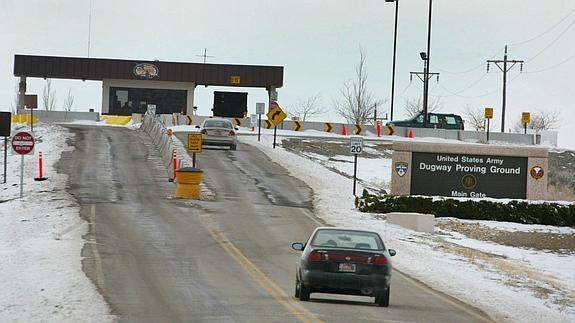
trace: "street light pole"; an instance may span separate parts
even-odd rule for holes
[[[393,56],[392,77],[391,100],[390,117],[390,121],[393,121],[394,101],[395,76],[396,66],[396,54],[397,40],[398,18],[398,6],[399,0],[386,0],[386,2],[395,2],[395,10],[394,31],[394,35]]]
[[[429,79],[430,57],[430,52],[431,30],[432,4],[432,0],[429,0],[429,7],[428,28],[427,47],[425,63],[426,63],[426,67],[424,71],[424,96],[423,101],[424,123],[424,127],[427,127],[428,119],[428,107],[429,85]]]

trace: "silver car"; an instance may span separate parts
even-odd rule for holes
[[[209,118],[211,119],[206,119],[202,122],[201,126],[195,126],[200,129],[202,136],[203,145],[212,146],[229,146],[231,150],[236,150],[237,142],[237,136],[236,132],[238,129],[234,127],[231,121],[226,119],[216,118]]]

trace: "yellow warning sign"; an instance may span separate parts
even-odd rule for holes
[[[283,110],[281,108],[276,102],[272,102],[271,107],[270,105],[270,110],[267,114],[268,120],[272,122],[275,126],[278,126],[287,116]]]
[[[302,125],[300,121],[294,121],[293,124],[293,130],[296,131],[302,131]]]
[[[193,152],[198,153],[202,152],[202,134],[200,133],[188,133],[187,148],[188,152]]]
[[[353,133],[356,135],[362,134],[361,133],[363,129],[361,125],[356,124],[354,127],[354,129]]]

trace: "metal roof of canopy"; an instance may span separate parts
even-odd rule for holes
[[[22,55],[14,55],[14,76],[49,78],[72,79],[88,80],[121,79],[133,80],[140,79],[134,72],[136,66],[142,64],[150,64],[156,66],[158,71],[157,76],[152,79],[158,81],[185,82],[193,82],[198,85],[217,86],[260,87],[265,88],[274,87],[278,88],[283,86],[283,67],[277,66],[210,64],[137,60],[67,57]]]

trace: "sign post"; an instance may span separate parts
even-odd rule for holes
[[[275,149],[276,145],[277,129],[277,127],[287,116],[283,110],[281,108],[277,102],[272,102],[270,106],[270,109],[267,115],[269,121],[274,124],[274,133],[273,148]]]
[[[192,152],[193,167],[195,168],[196,166],[196,153],[201,153],[202,151],[202,134],[200,133],[188,133],[187,148],[188,152]]]
[[[256,113],[258,116],[258,142],[260,141],[261,129],[261,115],[265,113],[265,103],[263,103],[259,102],[261,103],[256,103]]]
[[[357,162],[358,154],[361,154],[363,150],[363,137],[356,136],[352,136],[351,138],[350,136],[350,153],[355,155],[354,156],[354,165],[353,186],[353,194],[355,197],[356,193],[356,189],[357,169]]]
[[[23,196],[24,174],[24,156],[32,152],[35,144],[34,137],[30,133],[26,132],[19,132],[13,136],[12,141],[12,148],[16,153],[21,155],[21,166],[20,189],[20,198],[24,197]]]
[[[527,132],[527,125],[531,122],[530,118],[531,120],[530,112],[523,112],[522,115],[522,122],[524,126],[524,134],[528,133]]]
[[[494,118],[493,117],[493,108],[489,107],[486,107],[484,111],[484,116],[487,121],[487,143],[489,142],[490,124],[490,119]]]
[[[5,184],[7,180],[7,158],[8,140],[9,135],[10,137],[11,131],[11,113],[9,112],[0,112],[0,136],[4,136],[4,172],[3,183]]]
[[[37,95],[25,95],[25,99],[24,104],[25,104],[25,108],[30,109],[30,114],[31,112],[30,118],[31,132],[33,132],[34,116],[33,112],[35,108],[36,110],[37,108]]]

